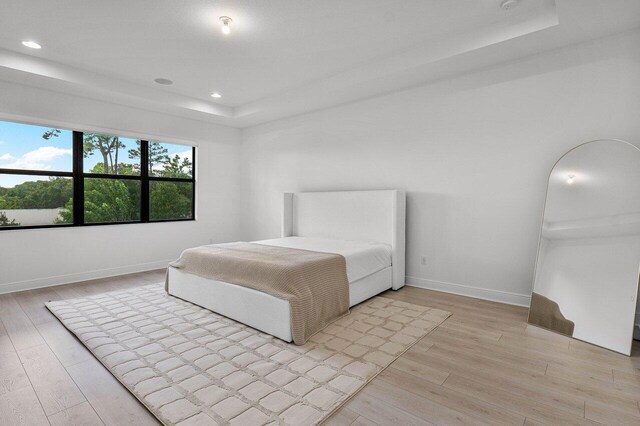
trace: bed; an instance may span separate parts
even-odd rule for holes
[[[329,253],[336,253],[345,257],[349,285],[349,306],[353,306],[389,289],[397,290],[404,285],[405,263],[405,192],[397,190],[380,190],[376,191],[356,191],[285,193],[283,199],[281,238],[253,242],[260,244]],[[167,291],[172,295],[191,302],[288,342],[292,341],[291,310],[288,302],[263,292],[221,281],[204,278],[169,266],[167,273]]]

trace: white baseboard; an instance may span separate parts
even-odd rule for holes
[[[104,278],[159,269],[164,268],[174,259],[140,264],[77,273],[16,282],[6,283],[0,283],[0,294],[15,292],[66,284]]]
[[[529,307],[531,296],[529,295],[475,287],[465,285],[432,280],[416,277],[406,276],[405,281],[407,285],[422,288],[444,292],[454,294],[502,303],[519,306]]]

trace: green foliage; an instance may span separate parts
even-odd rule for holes
[[[153,181],[150,185],[150,220],[184,219],[188,219],[192,217],[192,198],[193,184],[188,182],[167,182]]]
[[[192,164],[189,158],[185,158],[181,159],[177,154],[172,158],[167,157],[164,163],[164,168],[155,173],[163,177],[184,178],[190,178],[192,171]]]
[[[48,140],[52,138],[57,137],[61,134],[61,130],[57,129],[53,129],[46,131],[42,136],[43,139]]]
[[[21,225],[17,221],[16,223],[15,219],[9,220],[5,212],[1,211],[0,212],[0,227],[17,226]]]
[[[73,192],[73,185],[71,179],[59,177],[52,177],[44,181],[31,181],[20,184],[12,188],[1,188],[0,195],[0,209],[50,209],[63,207],[72,196]]]
[[[140,220],[140,183],[136,181],[129,181],[110,179],[104,179],[88,178],[84,180],[85,197],[84,214],[86,223],[95,223],[126,222]],[[72,208],[73,206],[72,200],[69,200],[64,211],[60,212],[64,222],[73,220]]]

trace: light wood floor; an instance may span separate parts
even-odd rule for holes
[[[401,291],[385,294],[396,299],[447,310],[454,314],[451,318],[407,352],[368,385],[326,423],[333,425],[486,424],[630,424],[640,425],[640,347],[635,347],[635,356],[630,358],[526,325],[526,309],[405,286]],[[87,295],[161,281],[164,275],[163,270],[5,295],[0,295],[0,425],[24,424],[29,425],[97,425],[157,424],[156,419],[141,406],[44,307],[44,301]]]

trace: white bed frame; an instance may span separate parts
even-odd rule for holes
[[[350,283],[350,307],[391,288],[396,290],[404,286],[405,268],[405,218],[406,196],[404,191],[394,190],[374,191],[313,192],[299,193],[285,193],[282,217],[282,237],[294,236],[331,238],[335,239],[386,243],[392,247],[392,266]],[[289,342],[292,340],[289,302],[262,292],[224,282],[207,279],[168,267],[169,293]]]

